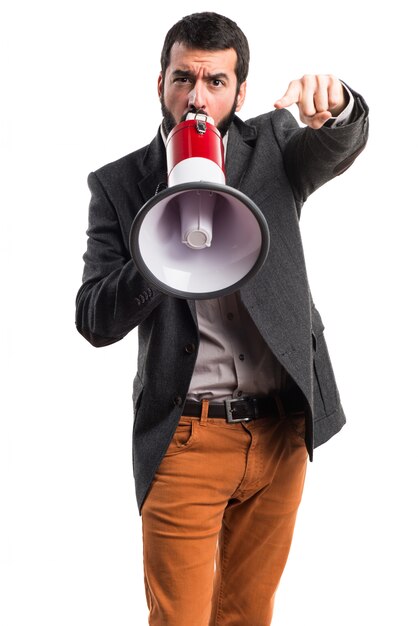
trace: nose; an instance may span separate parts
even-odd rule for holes
[[[206,104],[204,96],[204,91],[201,85],[196,84],[193,88],[189,93],[188,104],[189,108],[202,109],[206,109]]]

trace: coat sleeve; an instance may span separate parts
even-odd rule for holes
[[[284,165],[296,199],[300,205],[304,203],[308,196],[325,183],[348,169],[365,147],[368,136],[368,106],[362,97],[351,89],[355,99],[354,109],[348,123],[339,127],[330,128],[325,126],[317,130],[308,127],[296,129],[294,124],[284,125],[278,124],[279,116],[273,116],[273,128],[277,139],[282,147]]]
[[[125,243],[116,210],[104,189],[97,175],[93,173],[88,176],[88,183],[91,193],[89,216],[87,250],[83,257],[84,263],[83,281],[76,298],[76,326],[79,332],[93,345],[97,347],[105,346],[120,340],[131,330],[143,321],[159,303],[164,296],[151,285],[140,275],[135,266]]]

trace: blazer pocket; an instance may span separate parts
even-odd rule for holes
[[[320,315],[316,308],[313,305],[311,311],[312,319],[312,326],[311,326],[313,350],[316,351],[317,347],[318,337],[323,334],[324,330],[324,325]]]
[[[135,376],[133,383],[133,396],[134,408],[134,412],[136,412],[139,406],[141,399],[143,391],[143,385],[142,381],[137,373]]]
[[[319,419],[334,412],[339,402],[338,393],[334,374],[329,354],[324,335],[324,325],[320,315],[316,308],[312,306],[312,335],[314,367],[314,419]]]

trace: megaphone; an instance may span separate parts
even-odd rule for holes
[[[168,174],[168,187],[146,202],[135,217],[130,232],[130,249],[133,260],[139,272],[165,294],[187,299],[204,299],[215,298],[229,294],[237,290],[260,269],[266,259],[269,247],[269,232],[266,220],[257,205],[243,193],[225,184],[223,140],[211,117],[199,113],[191,113],[170,132],[166,146]]]

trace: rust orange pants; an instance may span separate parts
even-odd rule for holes
[[[303,418],[281,414],[250,421],[231,424],[220,418],[208,418],[205,409],[200,418],[182,416],[164,457],[156,473],[142,509],[142,521],[145,588],[151,626],[270,626],[272,618],[275,594],[289,553],[297,512],[303,490],[307,461],[307,453],[303,438]]]

